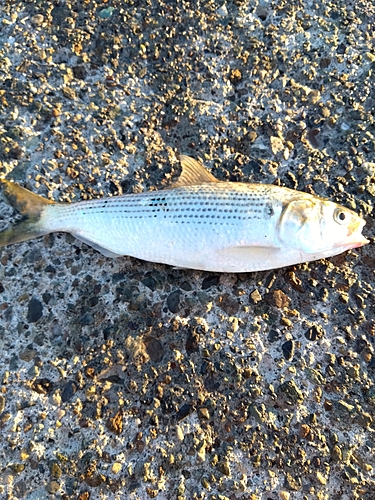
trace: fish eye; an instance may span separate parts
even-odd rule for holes
[[[345,211],[340,208],[338,209],[336,209],[334,213],[334,220],[338,223],[342,225],[347,223],[348,221],[348,215]]]

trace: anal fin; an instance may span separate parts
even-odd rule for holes
[[[122,256],[122,254],[118,254],[109,250],[98,243],[91,240],[90,239],[78,234],[74,233],[72,233],[74,237],[103,254],[104,256],[112,258],[117,258]]]

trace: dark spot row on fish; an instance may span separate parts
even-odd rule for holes
[[[164,212],[163,219],[172,218],[200,218],[215,219],[213,218],[222,219],[232,219],[247,220],[261,217],[254,215],[239,215],[242,214],[260,214],[264,211],[260,209],[249,209],[245,210],[241,209],[224,209],[216,208],[218,209],[204,208],[185,208],[183,211],[206,212],[215,211],[216,214],[196,214],[198,213],[181,214],[175,215],[176,212],[181,212],[181,208],[163,208],[169,205],[164,204],[162,208],[145,209],[139,210],[136,215],[130,210],[119,209],[117,210],[111,210],[110,212],[115,218],[134,219],[139,219],[153,217],[157,217],[157,213]],[[266,214],[270,216],[273,214],[273,209],[268,208]],[[105,210],[98,210],[97,213],[105,213]],[[86,211],[82,211],[82,215],[86,215]],[[235,215],[220,215],[222,214],[237,214]]]

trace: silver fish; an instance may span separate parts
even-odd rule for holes
[[[354,212],[333,202],[302,192],[272,185],[225,182],[219,181],[194,159],[181,155],[182,172],[177,182],[168,189],[72,203],[54,203],[4,179],[0,180],[5,199],[24,216],[24,220],[0,233],[0,247],[54,232],[67,232],[110,257],[131,256],[148,261],[167,264],[179,267],[219,272],[245,272],[272,269],[327,257],[368,244],[368,240],[361,234],[365,221]]]

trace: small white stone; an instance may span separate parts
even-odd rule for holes
[[[228,11],[225,3],[221,7],[216,10],[216,12],[219,16],[223,17],[226,17],[228,15]]]

